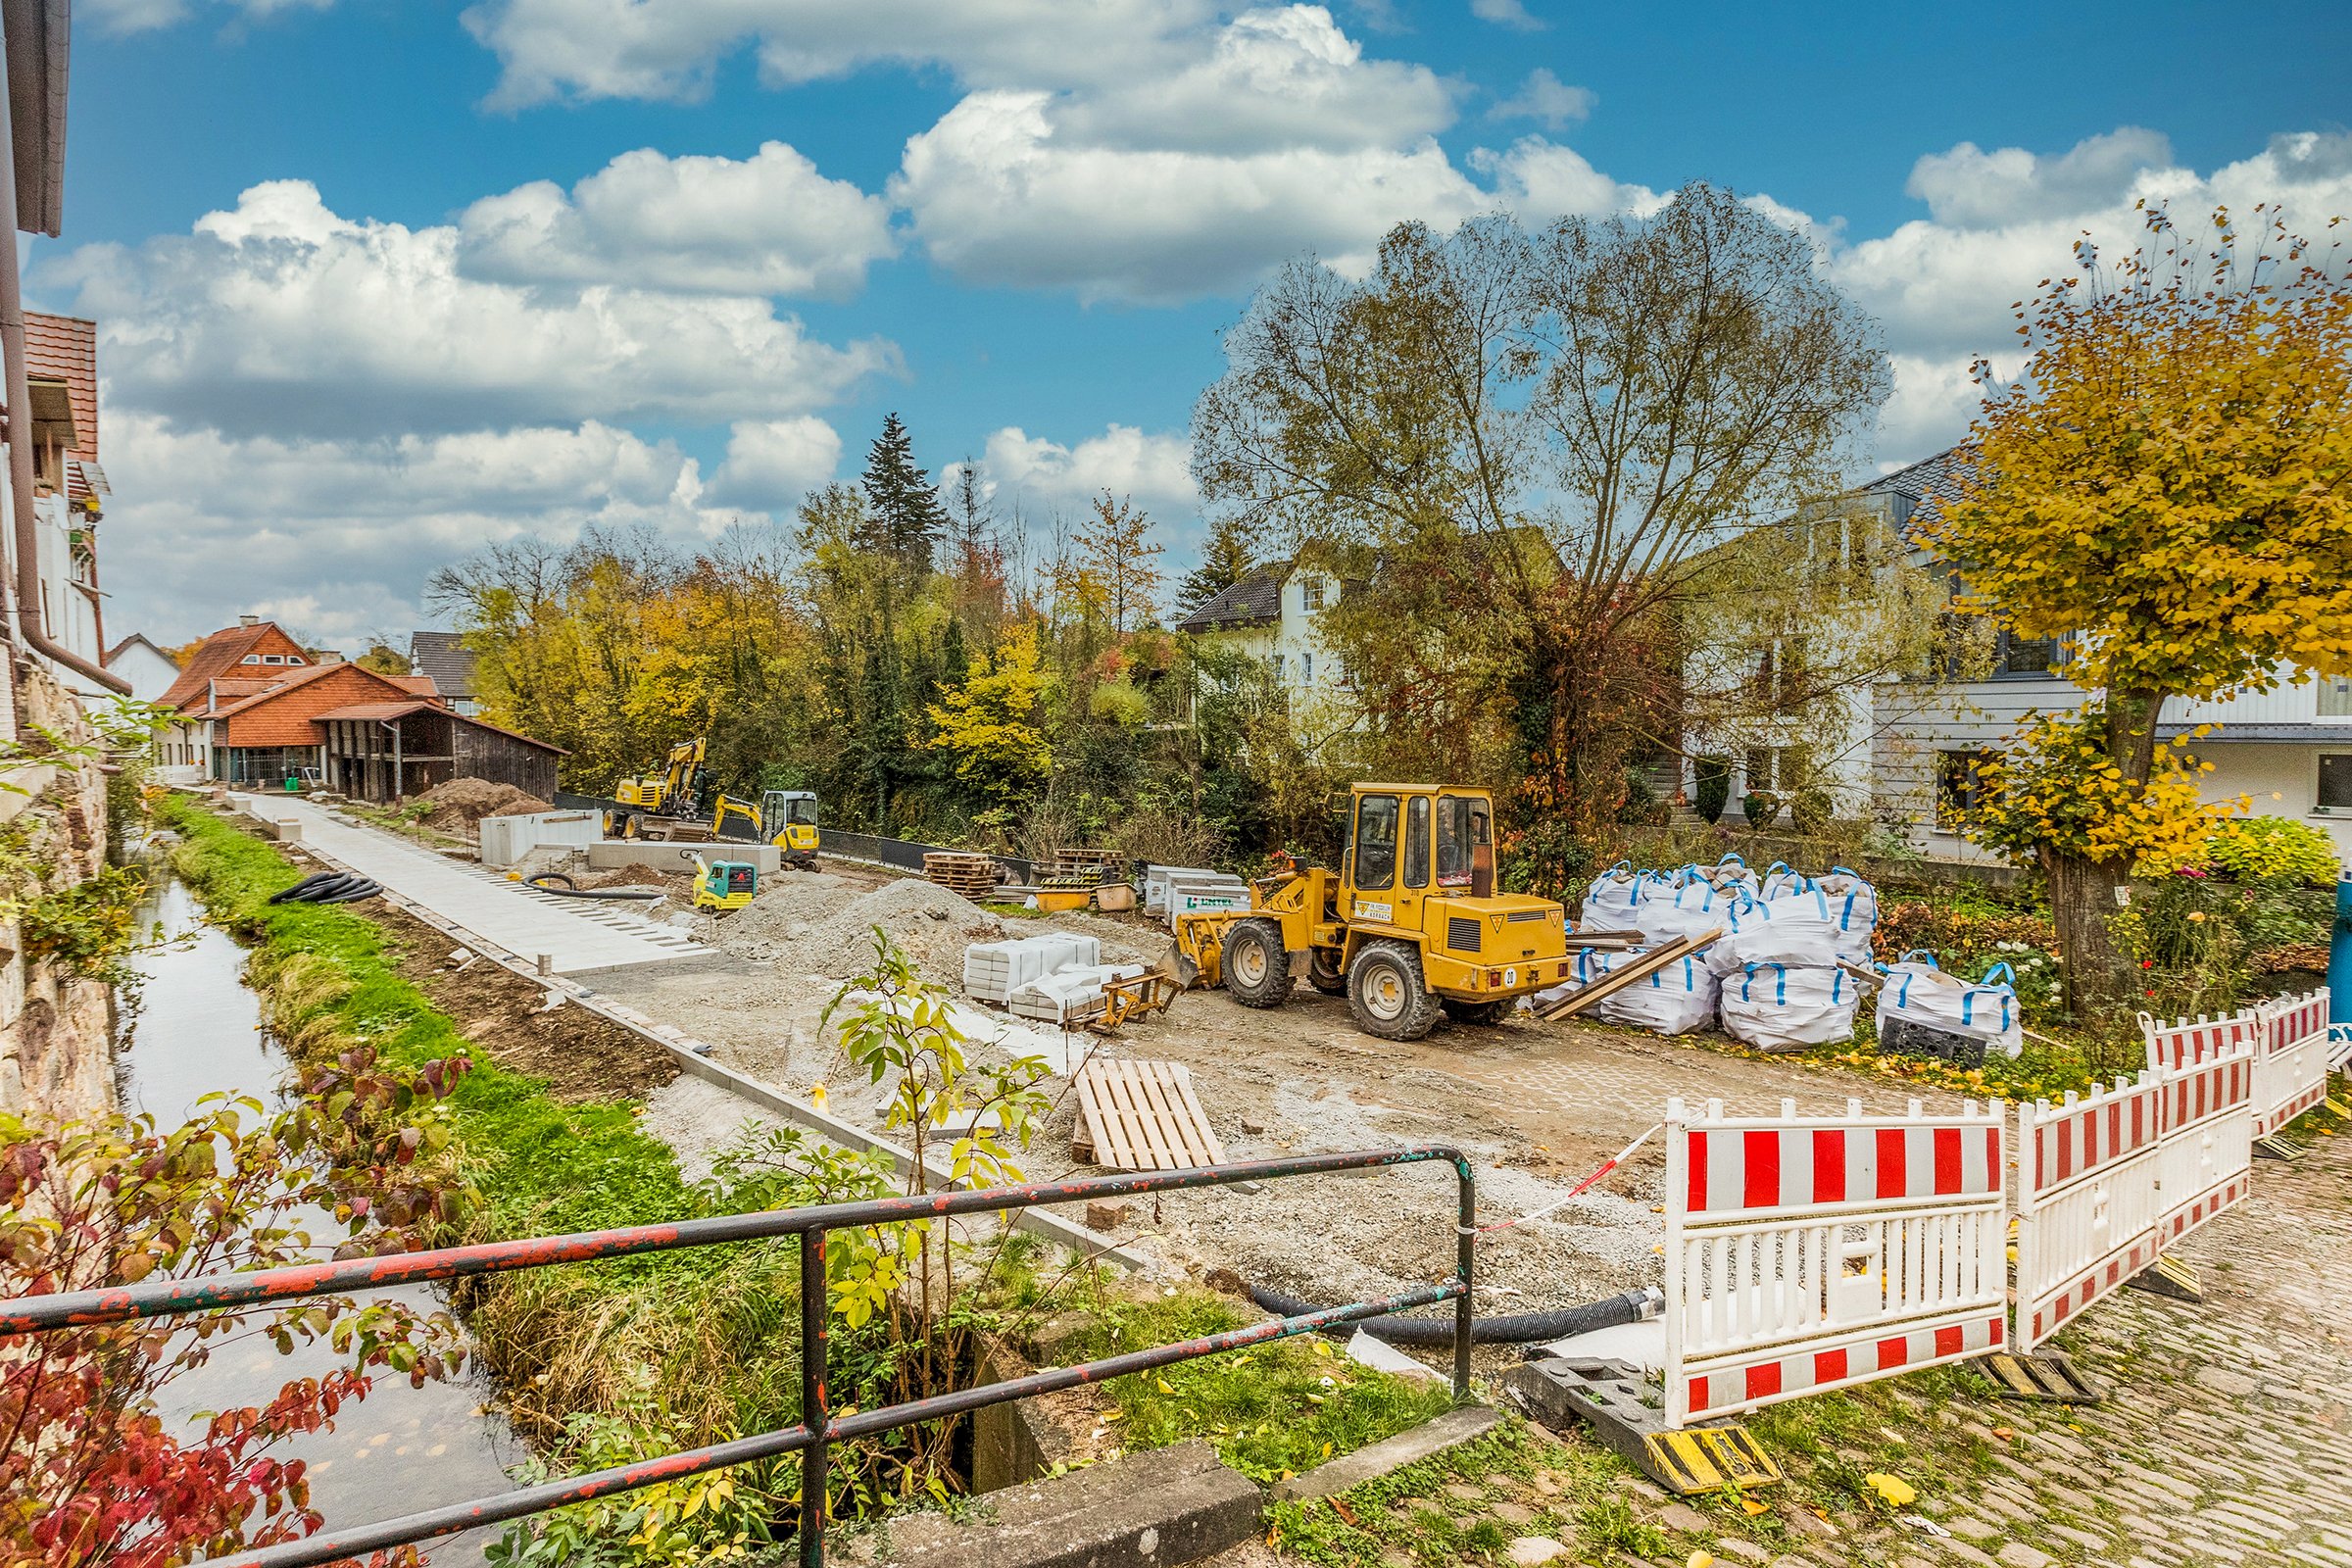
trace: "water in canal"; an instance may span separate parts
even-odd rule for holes
[[[126,1112],[150,1112],[166,1127],[185,1120],[201,1097],[223,1090],[278,1104],[290,1063],[261,1028],[259,998],[243,984],[245,954],[231,938],[205,923],[195,899],[176,881],[165,881],[142,917],[184,941],[141,955],[136,965],[146,977],[143,1004],[133,1026],[118,1043],[118,1091]],[[398,1374],[379,1374],[368,1398],[342,1408],[331,1431],[293,1439],[270,1450],[274,1456],[308,1460],[313,1501],[330,1530],[509,1490],[505,1466],[523,1458],[523,1446],[486,1406],[493,1393],[485,1376],[470,1364],[463,1378],[415,1390]],[[329,1372],[338,1362],[321,1343],[283,1357],[264,1341],[241,1338],[170,1386],[167,1420],[188,1420],[198,1411],[266,1403],[287,1379]],[[435,1564],[481,1563],[481,1545],[494,1532],[474,1532],[427,1548]],[[321,1211],[310,1226],[325,1256],[343,1230]],[[427,1291],[400,1292],[416,1306],[437,1305]]]

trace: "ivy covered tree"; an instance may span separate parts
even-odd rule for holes
[[[2213,245],[2201,255],[2163,209],[2151,209],[2137,249],[2110,269],[2087,242],[2078,246],[2078,268],[2017,310],[2028,360],[2016,382],[2003,386],[1979,363],[1987,397],[1973,431],[1974,460],[1941,502],[1926,537],[1956,565],[1968,589],[1962,604],[2030,638],[2065,639],[2072,678],[2098,696],[2071,720],[2042,726],[2011,772],[2035,778],[2026,802],[2052,795],[2051,767],[2065,764],[2072,804],[2053,800],[2045,827],[2008,811],[1987,825],[1985,841],[2044,867],[2078,1010],[2115,999],[2124,967],[2106,926],[2147,836],[2113,823],[2156,824],[2160,844],[2180,812],[2180,767],[2158,746],[2166,705],[2352,672],[2352,288],[2339,255],[2321,256],[2262,208],[2249,234],[2225,210],[2212,216]]]

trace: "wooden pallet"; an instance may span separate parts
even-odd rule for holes
[[[1082,1160],[1122,1171],[1168,1170],[1224,1163],[1226,1156],[1193,1090],[1189,1068],[1179,1063],[1149,1060],[1097,1060],[1088,1061],[1076,1078],[1081,1113],[1073,1135],[1073,1154]]]
[[[993,895],[998,883],[999,865],[992,856],[953,852],[938,852],[924,854],[924,875],[927,880],[962,897],[975,900]]]

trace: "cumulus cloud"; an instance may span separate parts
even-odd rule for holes
[[[1601,217],[1614,213],[1650,214],[1663,207],[1670,197],[1637,184],[1625,184],[1599,172],[1578,152],[1532,135],[1499,152],[1484,148],[1474,150],[1468,162],[1492,183],[1493,193],[1482,201],[1513,212],[1524,220],[1539,220],[1567,216]]]
[[[887,202],[847,181],[826,178],[804,154],[772,140],[751,158],[666,157],[651,148],[624,153],[566,192],[553,181],[539,181],[473,203],[459,220],[459,267],[468,276],[498,281],[601,284],[693,292],[848,296],[862,284],[868,265],[896,253]]]
[[[1004,427],[989,435],[978,466],[993,496],[1029,510],[1079,510],[1104,490],[1156,514],[1190,513],[1199,504],[1191,473],[1189,440],[1181,434],[1152,434],[1140,428],[1112,423],[1102,433],[1069,445],[1030,435],[1018,426]]]
[[[1548,68],[1538,68],[1531,73],[1517,92],[1496,102],[1489,113],[1494,119],[1532,119],[1554,130],[1588,119],[1596,103],[1595,94],[1589,88],[1563,83]]]
[[[45,275],[77,291],[79,309],[102,321],[102,350],[120,403],[238,435],[351,436],[389,429],[435,431],[639,416],[698,420],[789,416],[831,403],[868,374],[897,368],[897,350],[875,339],[837,348],[810,340],[799,322],[759,298],[685,295],[600,284],[562,294],[466,277],[459,269],[459,230],[344,219],[327,209],[311,183],[288,180],[252,187],[233,210],[206,215],[189,235],[161,237],[136,248],[91,246],[69,255]]]
[[[2016,146],[1985,152],[1971,141],[1917,160],[1905,192],[1926,202],[1936,222],[1958,228],[1996,228],[2034,219],[2065,218],[2108,205],[2128,193],[2143,172],[2169,168],[2172,154],[2168,139],[2155,131],[2130,126],[2088,138],[2058,156],[2039,156]]]
[[[432,569],[495,541],[530,534],[564,542],[591,526],[647,527],[698,537],[715,535],[744,514],[702,503],[696,463],[673,446],[601,423],[397,437],[378,441],[232,436],[108,408],[108,464],[116,493],[105,521],[109,557],[122,563],[170,563],[170,570],[115,570],[110,617],[120,626],[173,640],[212,629],[230,612],[277,613],[312,635],[346,644],[376,630],[418,625],[420,585]]]
[[[1528,12],[1523,0],[1470,0],[1471,13],[1480,20],[1520,30],[1539,30],[1548,25]]]
[[[482,0],[464,15],[467,29],[499,58],[504,72],[493,102],[511,108],[561,98],[695,100],[707,93],[715,64],[744,47],[756,48],[762,76],[772,84],[806,81],[875,64],[949,68],[966,84],[985,86],[1133,80],[1159,74],[1187,31],[1214,18],[1215,0],[1095,0],[1078,7],[1061,0],[870,0],[848,6],[836,0]]]
[[[831,480],[839,466],[844,446],[837,429],[820,418],[806,416],[784,420],[739,421],[732,426],[725,456],[705,494],[713,503],[781,512],[793,508],[806,493]]]

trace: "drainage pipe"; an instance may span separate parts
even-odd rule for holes
[[[1474,1318],[1471,1323],[1471,1341],[1480,1344],[1522,1344],[1560,1340],[1601,1328],[1631,1323],[1660,1315],[1663,1294],[1652,1288],[1632,1291],[1596,1301],[1546,1311],[1513,1316]],[[1454,1343],[1455,1325],[1451,1319],[1388,1317],[1368,1319],[1359,1325],[1366,1334],[1390,1344],[1441,1347]],[[1264,1310],[1289,1318],[1326,1310],[1261,1286],[1251,1285],[1247,1292],[1252,1301]]]
[[[16,177],[5,39],[0,37],[0,214],[5,214],[7,229],[0,247],[0,392],[8,414],[8,474],[16,558],[16,592],[19,629],[24,642],[34,652],[122,696],[131,694],[131,683],[54,641],[48,633],[41,597],[25,330],[19,266]]]

